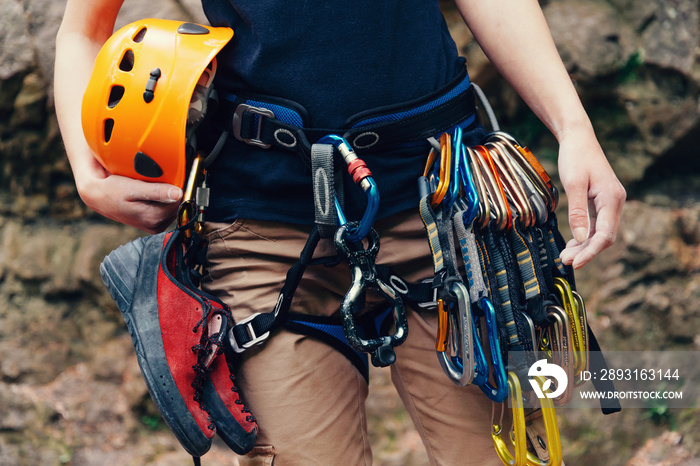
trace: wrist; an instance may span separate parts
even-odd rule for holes
[[[581,141],[590,140],[597,141],[597,138],[591,122],[585,113],[581,116],[569,116],[559,123],[553,128],[552,132],[560,145],[570,140],[573,141]]]

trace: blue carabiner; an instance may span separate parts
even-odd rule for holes
[[[506,371],[502,357],[495,312],[492,302],[489,298],[481,298],[480,305],[484,313],[487,329],[488,339],[491,356],[492,366],[494,370],[493,377],[497,387],[494,387],[488,380],[480,386],[481,390],[492,400],[498,403],[505,401],[508,397],[508,383]]]
[[[488,382],[489,373],[488,362],[485,355],[478,329],[479,321],[479,317],[473,314],[473,345],[475,364],[474,373],[474,377],[472,381],[473,385],[481,386]]]
[[[478,214],[479,210],[479,197],[478,190],[472,176],[469,160],[465,146],[460,143],[460,152],[458,158],[458,162],[460,166],[459,174],[462,187],[464,191],[467,202],[467,208],[463,218],[465,226],[470,226]]]
[[[351,242],[360,242],[368,235],[376,216],[379,206],[380,199],[377,185],[366,166],[357,156],[346,139],[337,135],[326,135],[317,142],[323,144],[331,144],[340,152],[348,167],[350,174],[352,177],[359,160],[359,165],[365,168],[366,174],[355,181],[367,195],[367,205],[363,216],[357,228],[349,232],[347,240]],[[343,226],[348,222],[336,195],[335,202],[335,206],[339,221],[339,226]]]

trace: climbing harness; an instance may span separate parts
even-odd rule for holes
[[[265,341],[274,325],[282,325],[293,331],[317,337],[343,352],[367,379],[368,365],[365,354],[370,353],[372,364],[382,366],[391,364],[395,359],[394,348],[404,341],[408,332],[405,303],[426,307],[437,301],[437,291],[432,282],[407,283],[388,268],[374,262],[380,243],[372,225],[379,203],[379,190],[361,155],[395,147],[411,147],[450,129],[473,128],[476,124],[476,114],[465,114],[464,108],[474,108],[474,95],[465,69],[453,82],[432,95],[404,104],[366,112],[350,118],[341,130],[306,127],[306,113],[296,104],[271,97],[245,93],[227,94],[221,100],[221,110],[232,121],[232,134],[236,139],[262,149],[275,148],[298,154],[312,173],[315,225],[297,264],[290,269],[274,310],[267,313],[257,313],[237,323],[229,333],[230,345],[239,353]],[[350,266],[352,281],[340,307],[341,318],[312,316],[289,312],[289,303],[307,265],[322,263],[332,265],[344,261]],[[360,221],[349,221],[345,214],[343,178],[348,178],[365,193],[367,202]],[[321,238],[332,238],[338,256],[312,260],[313,251]],[[383,311],[363,311],[364,295],[367,290],[374,290],[388,304]],[[471,330],[471,315],[463,312],[461,322]],[[451,202],[457,201],[457,190],[443,196]],[[472,354],[471,345],[463,349],[463,354]],[[462,291],[468,307],[468,296],[466,286]],[[341,163],[348,175],[341,175]],[[449,306],[459,305],[454,300]]]
[[[581,373],[594,363],[587,353],[600,349],[587,323],[584,299],[577,293],[572,270],[558,259],[564,245],[554,213],[559,193],[548,175],[528,148],[500,129],[489,105],[483,104],[495,130],[474,146],[463,143],[463,132],[480,126],[475,113],[465,115],[464,108],[475,108],[474,92],[483,100],[483,92],[469,81],[466,70],[440,91],[409,103],[365,112],[350,118],[342,128],[328,129],[309,127],[309,118],[299,105],[271,97],[240,92],[219,97],[213,87],[217,54],[233,36],[230,29],[158,20],[146,20],[123,27],[103,46],[83,101],[83,124],[89,145],[110,173],[185,187],[173,238],[177,238],[178,282],[208,310],[194,328],[201,333],[195,366],[198,401],[218,403],[211,390],[200,390],[216,360],[226,349],[227,364],[249,349],[266,341],[277,326],[321,339],[343,353],[368,379],[368,353],[374,366],[388,366],[396,360],[395,348],[404,342],[408,333],[406,303],[437,312],[436,354],[443,371],[456,386],[477,385],[502,413],[507,399],[512,406],[513,432],[505,436],[502,421],[492,420],[492,435],[497,454],[506,465],[561,465],[561,448],[555,408],[570,401],[574,386],[584,382]],[[261,150],[274,148],[296,153],[310,172],[314,205],[314,225],[296,263],[289,270],[272,311],[260,312],[234,323],[228,306],[198,289],[206,249],[202,236],[210,195],[208,168],[222,150],[229,135]],[[420,147],[430,145],[424,170],[418,181],[418,210],[425,227],[435,276],[417,283],[408,283],[376,260],[381,241],[373,225],[380,205],[379,188],[362,156],[390,148]],[[549,443],[549,461],[541,461],[527,451],[524,400],[532,401],[533,391],[521,381],[540,354],[562,367],[573,382],[559,398],[539,400]],[[308,265],[335,265],[342,262],[349,266],[352,282],[339,307],[339,316],[320,317],[290,312],[291,301]],[[349,219],[344,181],[352,180],[351,198],[360,188],[367,199],[360,219]],[[197,141],[213,108],[227,124],[215,141]],[[337,255],[314,259],[314,252],[321,238],[333,241]],[[367,291],[378,294],[385,302],[383,309],[364,310]],[[227,442],[241,454],[252,446],[233,437]],[[607,402],[603,412],[619,411],[619,404]],[[509,351],[525,355],[522,361],[508,360]],[[536,376],[537,385],[546,392],[547,380]]]

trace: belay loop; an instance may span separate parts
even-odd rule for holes
[[[375,268],[375,261],[379,248],[379,235],[372,227],[369,231],[367,236],[368,246],[364,250],[360,244],[349,241],[350,234],[358,228],[358,222],[350,222],[341,226],[335,234],[334,243],[339,255],[346,260],[352,271],[352,283],[341,305],[340,312],[346,337],[353,348],[359,351],[371,353],[372,364],[379,367],[387,366],[393,363],[396,358],[393,348],[399,345],[405,341],[408,331],[407,319],[402,299],[393,288],[384,282],[379,276]],[[395,323],[395,330],[393,335],[366,339],[362,337],[358,329],[355,319],[356,306],[367,289],[372,289],[378,292],[391,306]]]

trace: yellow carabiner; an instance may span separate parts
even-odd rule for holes
[[[553,400],[549,398],[541,398],[540,402],[547,439],[547,444],[549,456],[548,460],[541,460],[533,454],[528,452],[526,456],[527,459],[526,464],[529,466],[560,466],[563,460],[561,448],[561,442],[557,418],[554,406]],[[536,376],[535,379],[543,392],[548,393],[550,390],[542,390],[543,386],[546,380],[543,376]]]
[[[202,165],[204,158],[203,154],[197,153],[192,162],[188,178],[183,194],[183,200],[178,215],[178,226],[182,227],[193,221],[197,215],[197,210],[192,211],[191,207],[197,207],[194,203],[195,191],[200,182],[201,177],[204,172]],[[189,239],[191,235],[191,229],[186,229],[185,236]],[[199,232],[201,225],[195,225],[194,228]]]
[[[515,452],[514,457],[511,453],[502,435],[503,431],[503,427],[500,422],[496,423],[492,416],[492,437],[497,454],[504,464],[510,466],[525,466],[527,463],[527,436],[525,426],[525,420],[522,391],[518,377],[513,373],[509,371],[508,376],[509,399],[512,407],[513,435],[511,439]]]
[[[578,374],[587,367],[587,355],[585,349],[586,345],[584,340],[583,333],[581,326],[581,320],[579,316],[579,306],[573,295],[573,291],[569,283],[564,279],[560,277],[554,277],[555,291],[558,295],[565,310],[569,317],[572,328],[572,333],[574,348],[574,364],[575,374]]]
[[[577,377],[575,386],[581,386],[585,381],[580,376],[581,372],[589,370],[589,360],[588,356],[589,350],[588,327],[586,310],[584,300],[578,292],[572,290],[572,294],[577,305],[577,312],[580,322],[583,344],[582,348],[575,350],[581,352],[584,360],[581,364],[580,370],[574,373]]]

